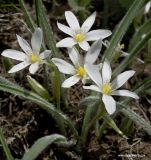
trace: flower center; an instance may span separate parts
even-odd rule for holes
[[[85,39],[85,35],[83,33],[79,33],[74,36],[76,37],[74,37],[77,42],[81,42]]]
[[[108,84],[103,84],[102,89],[103,94],[111,94],[112,90],[111,86]]]
[[[121,50],[125,48],[125,45],[123,44],[118,44],[117,48]]]
[[[39,60],[39,55],[35,53],[31,53],[33,54],[30,54],[29,59],[30,63],[33,63],[31,64],[38,62]]]
[[[84,68],[83,67],[79,67],[77,70],[77,74],[81,77],[84,77],[86,74],[86,72]]]

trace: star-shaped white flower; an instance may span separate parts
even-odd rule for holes
[[[86,72],[84,65],[88,63],[89,64],[94,64],[94,63],[96,60],[97,59],[102,47],[102,42],[101,44],[99,39],[98,41],[94,42],[93,44],[84,57],[81,55],[79,53],[76,48],[68,48],[68,50],[69,56],[73,64],[73,65],[61,59],[57,58],[52,58],[52,62],[58,67],[59,71],[65,74],[73,75],[71,77],[67,79],[62,83],[62,87],[67,88],[71,87],[72,86],[78,82],[81,79],[84,84],[87,78],[88,80],[89,78]],[[96,68],[99,68],[99,65],[95,65]]]
[[[13,73],[21,70],[30,65],[29,70],[30,73],[33,74],[38,70],[39,66],[39,65],[43,59],[45,59],[49,56],[51,52],[50,50],[46,50],[44,51],[40,54],[39,55],[42,42],[43,37],[42,30],[39,28],[38,27],[32,35],[31,42],[32,49],[30,46],[27,41],[18,35],[17,34],[17,39],[20,46],[24,52],[19,51],[11,49],[7,49],[2,52],[2,56],[16,60],[20,61],[22,62],[18,64],[13,67],[9,70],[9,73]]]
[[[59,29],[70,36],[72,37],[68,37],[60,41],[55,45],[58,47],[66,47],[70,48],[74,46],[75,44],[79,44],[80,47],[84,50],[88,51],[88,50],[90,47],[88,42],[86,41],[95,41],[101,39],[103,39],[111,35],[111,31],[109,30],[100,29],[96,30],[89,31],[93,24],[95,20],[96,16],[96,12],[95,12],[85,20],[85,21],[80,28],[80,26],[78,21],[75,15],[70,11],[66,11],[65,13],[65,17],[67,22],[69,26],[69,27],[62,24],[58,22],[57,24]]]
[[[98,69],[92,65],[88,64],[85,65],[85,69],[90,78],[93,80],[96,85],[84,86],[82,86],[86,89],[95,90],[93,91],[101,92],[102,94],[102,100],[104,104],[106,109],[109,114],[113,114],[115,112],[116,108],[116,102],[113,98],[112,95],[121,96],[126,96],[131,97],[137,99],[139,98],[136,93],[126,90],[116,90],[119,88],[130,78],[134,75],[135,71],[132,70],[126,71],[120,74],[111,82],[111,77],[112,73],[111,68],[109,63],[105,61],[103,64],[101,74],[100,73]]]

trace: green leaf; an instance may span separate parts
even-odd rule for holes
[[[78,137],[78,135],[77,131],[74,126],[71,120],[68,119],[68,117],[56,109],[53,105],[53,104],[50,103],[41,97],[36,94],[21,87],[7,80],[2,77],[0,77],[0,90],[11,93],[16,95],[21,96],[26,99],[32,101],[38,105],[43,109],[47,111],[56,121],[58,124],[59,126],[60,122],[59,123],[60,119],[69,126],[72,132],[75,136],[76,137]]]
[[[53,31],[51,25],[50,26],[49,22],[47,18],[47,14],[46,16],[45,11],[43,4],[41,0],[35,0],[36,13],[37,19],[39,23],[39,24],[42,28],[43,29],[46,40],[46,43],[49,49],[52,50],[52,54],[55,56],[59,56],[59,51],[57,47],[56,49],[56,43],[54,37]]]
[[[13,156],[12,156],[7,144],[7,143],[3,134],[3,132],[1,128],[0,129],[0,141],[6,155],[7,159],[8,160],[14,160]]]
[[[151,24],[151,20],[150,19],[144,23],[135,33],[132,38],[129,44],[130,44],[129,47],[129,51],[141,40],[142,40],[143,35],[144,37],[149,31],[150,33]]]
[[[84,12],[85,8],[85,7],[79,5],[78,0],[68,0],[68,3],[71,8],[75,11],[77,12],[83,10]]]
[[[119,134],[123,137],[126,137],[123,133],[117,126],[113,119],[108,115],[107,116],[103,116],[103,118],[107,123],[109,125]]]
[[[126,32],[132,21],[136,15],[138,11],[142,6],[146,0],[135,0],[129,9],[126,14],[121,21],[117,27],[111,39],[110,45],[109,48],[107,48],[104,54],[103,59],[104,60],[106,58],[111,61],[115,50],[117,45],[119,44],[122,38]]]
[[[27,10],[26,6],[25,5],[24,0],[19,0],[19,3],[24,14],[26,21],[27,25],[31,28],[32,31],[34,31],[36,27],[36,25],[32,19],[28,11]]]
[[[151,124],[150,126],[149,122],[145,121],[145,119],[143,118],[132,110],[131,110],[129,106],[124,107],[126,106],[125,105],[118,103],[118,106],[122,106],[121,112],[126,116],[130,118],[130,119],[138,125],[142,127],[150,136],[151,134]]]
[[[40,84],[38,83],[40,82],[38,82],[30,76],[28,74],[27,79],[29,83],[31,88],[39,95],[45,99],[49,101],[50,100],[50,96],[47,90]]]
[[[81,146],[84,147],[86,143],[87,139],[87,137],[88,133],[91,128],[91,127],[95,125],[98,119],[100,119],[100,118],[103,114],[104,113],[104,109],[102,107],[102,103],[100,101],[99,99],[99,101],[94,101],[92,106],[92,104],[88,105],[86,111],[83,122],[82,127],[81,135],[80,140]]]
[[[42,153],[42,152],[47,146],[52,144],[53,143],[58,143],[62,142],[67,141],[65,137],[61,135],[57,134],[51,134],[53,135],[43,137],[37,140],[32,146],[27,153],[25,153],[22,159],[23,160],[33,160],[37,158],[40,153]]]

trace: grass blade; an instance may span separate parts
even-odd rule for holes
[[[23,159],[21,160],[33,160],[37,158],[38,156],[47,146],[52,144],[53,143],[57,143],[67,141],[65,137],[61,135],[57,134],[51,134],[53,135],[43,137],[39,139],[33,144],[28,152],[24,154]]]
[[[36,13],[38,21],[44,32],[46,38],[46,42],[48,46],[49,49],[52,50],[52,54],[55,56],[58,56],[59,55],[59,51],[57,47],[56,49],[56,43],[54,37],[54,36],[51,25],[50,25],[46,15],[45,12],[43,4],[41,0],[36,0],[35,3],[36,9]]]
[[[32,33],[34,31],[36,26],[29,13],[28,12],[24,2],[24,0],[19,0],[19,3],[24,14],[26,21],[26,22],[29,27],[30,29],[31,27]]]
[[[121,40],[131,23],[133,19],[136,15],[138,11],[142,6],[144,4],[145,0],[135,0],[132,5],[129,9],[126,14],[121,21],[117,27],[114,34],[113,34],[110,44],[109,48],[107,48],[104,54],[103,59],[103,61],[106,57],[110,62],[112,60],[113,54],[116,47]]]
[[[4,136],[3,133],[2,129],[0,127],[0,141],[1,143],[7,158],[7,160],[14,160],[13,156],[12,156],[7,144]]]

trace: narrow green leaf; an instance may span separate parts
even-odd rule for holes
[[[104,110],[102,106],[100,101],[94,101],[94,102],[93,106],[92,104],[87,106],[86,112],[84,118],[82,126],[82,128],[80,140],[81,146],[84,147],[86,143],[87,140],[87,136],[90,129],[93,125],[95,125],[97,120],[100,119],[101,115],[102,117],[102,113],[104,113]]]
[[[132,110],[131,110],[129,106],[124,107],[126,106],[125,105],[118,103],[118,106],[122,106],[121,112],[126,116],[130,118],[132,120],[137,124],[143,128],[150,136],[151,134],[151,124],[148,122],[144,120],[146,119],[143,118]]]
[[[58,143],[62,142],[67,141],[65,137],[61,135],[57,134],[51,134],[53,135],[43,137],[37,140],[31,147],[27,153],[25,153],[22,159],[23,160],[33,160],[37,158],[40,153],[42,153],[42,152],[47,146],[52,144],[53,143]]]
[[[74,126],[71,120],[69,120],[67,116],[57,110],[53,105],[53,104],[50,103],[41,97],[36,94],[25,89],[11,82],[10,82],[2,77],[0,77],[0,90],[11,93],[16,95],[21,96],[26,99],[32,101],[38,105],[43,109],[47,111],[56,121],[59,124],[57,125],[61,124],[57,121],[60,121],[60,119],[67,124],[70,128],[72,132],[75,136],[76,137],[78,137],[78,135],[77,131]]]
[[[129,9],[126,14],[121,21],[117,27],[111,39],[110,45],[109,48],[107,48],[104,54],[103,59],[103,61],[106,57],[110,62],[112,60],[113,54],[115,50],[116,47],[121,40],[131,23],[133,19],[136,15],[138,11],[142,6],[144,4],[145,0],[135,0]]]
[[[103,118],[115,131],[123,137],[126,137],[123,133],[117,126],[113,119],[108,115],[107,116],[103,116]]]
[[[25,5],[24,0],[19,0],[19,3],[24,14],[26,21],[27,24],[31,29],[33,33],[34,29],[35,31],[36,25],[32,19],[28,11],[27,10],[26,6]]]
[[[0,129],[0,141],[1,143],[7,158],[7,160],[14,160],[13,156],[12,156],[7,144],[7,143],[3,134],[3,132],[1,128]]]
[[[129,44],[130,44],[129,47],[129,51],[141,40],[143,36],[145,36],[149,31],[150,33],[151,24],[151,20],[150,19],[144,23],[135,33],[132,38]]]
[[[38,82],[30,76],[28,74],[27,79],[29,83],[31,88],[39,95],[45,99],[49,101],[50,100],[50,96],[47,90],[40,84],[38,83],[40,82]]]
[[[52,54],[55,56],[58,56],[59,55],[59,51],[57,47],[56,49],[56,43],[54,37],[54,36],[51,25],[50,26],[49,22],[47,18],[47,14],[46,16],[45,11],[43,4],[41,0],[35,0],[36,12],[37,17],[38,21],[40,24],[40,25],[42,28],[43,29],[46,40],[46,44],[47,44],[49,49],[52,50]]]

